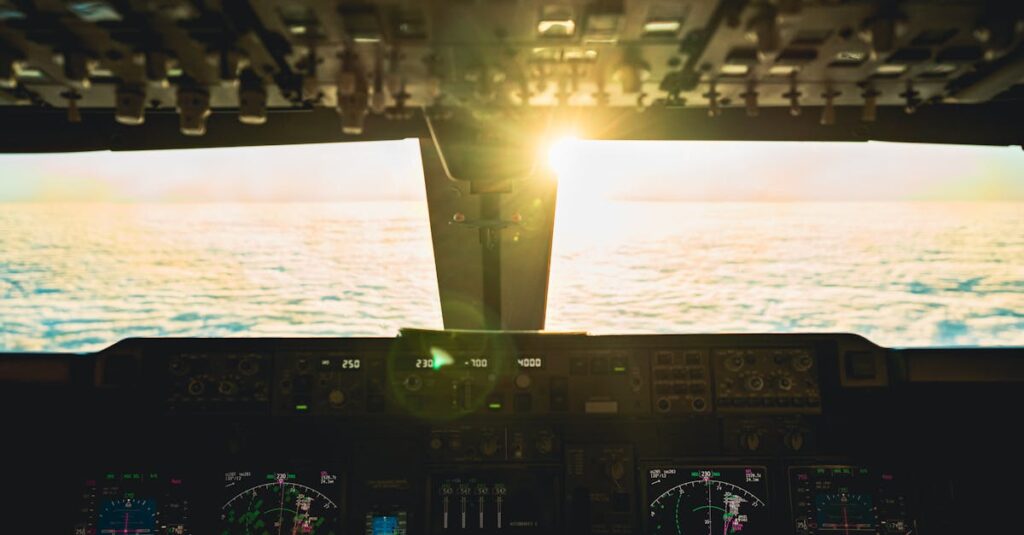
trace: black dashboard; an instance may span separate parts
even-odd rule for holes
[[[6,355],[0,358],[5,435],[5,467],[14,533],[133,534],[436,534],[451,533],[696,534],[879,534],[1013,532],[1013,503],[1020,503],[1019,434],[1024,355],[1021,349],[886,350],[858,336],[841,334],[590,336],[579,334],[405,331],[397,338],[290,339],[128,339],[93,355]]]

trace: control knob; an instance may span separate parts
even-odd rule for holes
[[[333,388],[328,394],[328,403],[333,407],[337,408],[341,407],[345,404],[346,398],[344,391],[339,388]]]

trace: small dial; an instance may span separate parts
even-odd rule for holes
[[[720,535],[738,534],[755,535],[768,532],[768,511],[764,496],[766,492],[765,469],[761,467],[656,467],[648,470],[648,495],[650,499],[646,532],[656,534],[693,535],[697,534]]]
[[[226,488],[232,493],[222,507],[222,535],[332,535],[337,533],[339,516],[337,503],[329,496],[337,487],[337,477],[328,472],[321,472],[319,477],[299,477],[294,473],[271,473],[258,476],[251,472],[231,472],[226,474]]]

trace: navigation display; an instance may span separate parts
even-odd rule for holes
[[[221,535],[244,535],[270,533],[317,535],[336,535],[339,531],[339,501],[341,497],[341,479],[333,472],[324,470],[318,471],[248,471],[226,472],[224,476],[224,501],[221,514]]]
[[[718,535],[738,534],[751,535],[766,534],[770,531],[767,497],[766,468],[757,466],[732,466],[659,465],[647,467],[646,474],[648,509],[645,534],[686,535],[704,533]]]

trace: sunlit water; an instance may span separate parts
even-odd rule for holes
[[[600,332],[663,332],[852,331],[887,345],[1024,344],[1024,204],[852,203],[608,203],[560,207],[549,298],[548,328]],[[299,336],[394,335],[401,326],[440,327],[441,320],[425,205],[398,202],[319,204],[0,204],[0,350],[88,351],[128,336]]]

